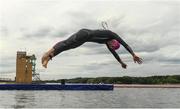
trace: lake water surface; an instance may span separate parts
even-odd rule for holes
[[[115,88],[114,91],[0,91],[0,108],[61,108],[90,108],[88,107],[95,108],[117,108],[115,107],[124,108],[180,108],[180,89],[176,88],[124,88]]]

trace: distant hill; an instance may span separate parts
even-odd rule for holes
[[[62,82],[60,81],[65,80],[67,84],[68,83],[89,83],[96,84],[94,83],[99,84],[99,83],[110,84],[180,84],[180,75],[171,75],[166,76],[158,76],[142,77],[131,77],[127,76],[121,77],[105,77],[89,78],[81,78],[81,77],[70,79],[63,79],[55,80],[41,81],[44,82]]]
[[[108,84],[180,84],[180,75],[168,75],[166,76],[158,76],[142,77],[131,77],[127,76],[119,77],[105,77],[89,78],[84,78],[80,77],[69,79],[50,80],[35,81],[34,83],[61,83],[62,80],[65,80],[67,84],[68,83],[80,83],[97,84],[101,83]],[[2,82],[8,83],[12,83],[13,81],[13,83],[16,81],[12,80],[2,79],[1,81],[0,79],[0,83],[4,83]]]

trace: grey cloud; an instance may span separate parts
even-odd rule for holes
[[[137,40],[131,43],[136,43],[134,44],[133,44],[133,48],[135,52],[154,52],[159,50],[160,48],[158,44],[154,43],[145,43],[141,41]],[[131,45],[130,44],[130,46],[131,46]]]
[[[81,10],[83,11],[69,11],[66,16],[69,18],[71,18],[71,20],[72,21],[68,22],[67,26],[68,24],[72,26],[69,28],[77,28],[72,30],[75,30],[78,28],[80,29],[83,28],[100,28],[98,27],[100,24],[100,22],[98,22],[96,17],[98,16],[94,15],[92,17],[92,13],[86,12],[86,10]]]
[[[15,69],[12,69],[12,68],[8,70],[6,69],[1,70],[0,75],[1,73],[1,76],[5,78],[9,78],[14,79],[15,75]]]
[[[147,63],[156,62],[161,63],[172,64],[176,65],[174,64],[179,65],[180,65],[180,58],[178,57],[167,57],[163,55],[159,55],[158,53],[150,53],[149,55],[149,53],[145,55],[142,55],[143,61],[143,63]]]
[[[5,66],[3,67],[8,66],[10,66],[14,64],[15,64],[16,59],[17,58],[13,56],[9,56],[5,57],[6,56],[2,57],[1,55],[0,60],[0,66]]]
[[[28,33],[27,32],[26,30],[25,37],[31,37],[35,38],[42,37],[49,37],[47,36],[54,37],[66,37],[64,36],[68,37],[72,34],[78,31],[79,29],[84,28],[93,28],[97,27],[94,25],[99,25],[95,19],[89,19],[89,17],[90,15],[86,13],[79,11],[77,12],[73,11],[69,11],[71,12],[66,12],[68,13],[65,17],[72,19],[68,22],[65,23],[67,24],[62,24],[61,26],[57,26],[56,28],[47,27],[43,27],[36,30],[37,31],[32,31]],[[61,21],[60,22],[61,24]]]
[[[163,57],[165,58],[158,58],[158,61],[165,63],[174,64],[179,64],[180,66],[180,58],[167,58]]]
[[[96,71],[96,69],[101,69],[106,66],[113,65],[117,64],[116,63],[116,61],[115,60],[112,60],[108,61],[99,63],[97,62],[86,65],[83,65],[82,70],[89,70]]]
[[[70,34],[71,33],[67,31],[69,30],[56,30],[55,32],[51,34],[51,36],[56,37],[64,37]]]
[[[7,72],[14,72],[15,71],[16,63],[15,64],[16,58],[14,57],[0,57],[0,73]]]
[[[83,28],[93,28],[98,27],[95,25],[99,25],[95,19],[89,19],[89,17],[90,15],[86,13],[78,11],[79,12],[67,12],[68,14],[64,16],[71,19],[64,24],[62,22],[62,25],[60,20],[59,23],[61,24],[60,26],[56,26],[56,28],[47,27],[43,27],[36,29],[38,30],[27,32],[27,30],[24,34],[25,37],[31,37],[35,38],[42,37],[49,37],[47,36],[56,37],[62,37],[67,36],[67,37],[74,33]]]
[[[1,62],[0,65],[2,67],[1,70],[4,66],[6,68],[10,67],[15,66],[15,64],[9,63],[6,62],[6,63]]]
[[[51,38],[56,37],[64,37],[70,34],[70,33],[67,28],[67,30],[62,29],[64,28],[58,29],[56,29],[48,27],[42,27],[44,28],[40,28],[35,31],[29,31],[28,33],[28,30],[24,31],[23,30],[24,36],[23,38],[28,38],[26,37],[31,38],[43,38],[47,37]]]
[[[51,28],[45,27],[46,28],[41,28],[33,32],[29,33],[25,33],[25,37],[33,38],[32,37],[34,38],[45,37],[49,35],[52,30]]]

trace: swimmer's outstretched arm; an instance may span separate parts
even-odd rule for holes
[[[113,49],[109,47],[107,43],[106,44],[106,45],[109,50],[120,64],[121,64],[122,68],[125,68],[126,70],[127,65],[123,62],[119,56]]]
[[[134,62],[136,63],[137,61],[138,64],[142,64],[142,58],[141,58],[136,55],[128,44],[115,33],[113,32],[110,33],[112,37],[118,41],[119,41],[119,43],[123,45],[126,49],[133,57]]]

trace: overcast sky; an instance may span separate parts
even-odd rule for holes
[[[128,0],[88,0],[1,0],[0,15],[0,76],[14,78],[16,67],[16,51],[26,50],[29,55],[35,54],[37,58],[37,65],[36,69],[42,79],[59,79],[63,78],[86,77],[113,76],[141,76],[164,75],[169,75],[180,74],[180,2],[174,0],[170,1],[144,0],[134,0],[136,1]],[[44,69],[41,65],[41,57],[45,51],[46,51],[59,41],[65,39],[82,28],[97,29],[101,29],[101,21],[107,21],[110,29],[115,32],[131,46],[135,53],[144,59],[144,63],[140,65],[134,63],[130,54],[125,50],[123,46],[117,51],[124,62],[128,64],[127,70],[122,69],[120,65],[104,45],[93,43],[86,43],[80,47],[72,50],[66,51],[60,54],[51,61],[50,62],[47,69]]]

